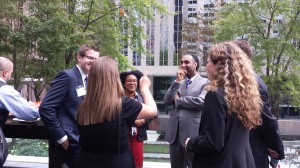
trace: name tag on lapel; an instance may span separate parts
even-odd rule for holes
[[[83,96],[87,95],[86,94],[86,88],[82,85],[78,86],[75,87],[76,91],[78,97]]]

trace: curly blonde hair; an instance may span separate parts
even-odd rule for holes
[[[261,112],[262,102],[260,98],[256,76],[251,61],[243,51],[235,44],[231,42],[223,42],[215,45],[210,48],[208,52],[208,55],[211,61],[216,67],[214,74],[212,74],[211,82],[207,87],[208,90],[216,91],[217,87],[223,86],[225,91],[225,100],[228,106],[228,114],[235,113],[237,114],[238,118],[243,124],[248,129],[254,128],[262,123],[261,116]]]

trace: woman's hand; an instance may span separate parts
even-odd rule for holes
[[[139,84],[140,90],[142,90],[147,89],[147,91],[150,87],[151,83],[151,81],[146,74],[145,72],[142,78],[141,77]]]
[[[135,120],[134,124],[135,126],[140,127],[145,124],[145,119],[137,119],[139,120]]]

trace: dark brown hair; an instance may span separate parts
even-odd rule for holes
[[[245,52],[249,59],[252,59],[253,53],[252,45],[250,44],[251,43],[243,39],[237,39],[239,40],[234,40],[233,43],[234,43],[238,46]]]

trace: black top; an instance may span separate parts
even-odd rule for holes
[[[145,124],[141,125],[143,126],[137,127],[138,132],[137,130],[137,135],[136,137],[138,141],[143,142],[141,141],[146,141],[148,139],[147,134],[148,125],[151,121],[151,119],[146,119]],[[139,94],[137,93],[134,98],[134,100],[140,103],[144,103],[143,97]],[[129,131],[129,138],[131,139],[133,138],[132,135],[131,131]],[[133,121],[130,126],[135,126]]]
[[[119,145],[118,126],[119,119],[118,117],[110,122],[106,122],[87,126],[82,126],[78,125],[79,133],[80,134],[79,143],[81,147],[81,150],[78,161],[78,167],[90,168],[97,167],[108,167],[112,168],[117,167],[118,161],[118,143]],[[142,104],[139,103],[132,99],[128,97],[122,97],[121,127],[120,150],[119,165],[124,168],[134,168],[133,158],[129,147],[128,138],[128,125],[136,120],[137,117],[142,108]]]
[[[227,115],[228,108],[227,104],[224,99],[224,89],[219,87],[217,91],[209,91],[206,95],[205,99],[204,108],[200,124],[199,135],[190,139],[186,148],[187,150],[195,153],[193,164],[193,167],[218,168],[224,167],[225,168],[254,168],[255,165],[249,142],[249,129],[247,129],[237,117],[236,113],[231,113],[231,115]]]

